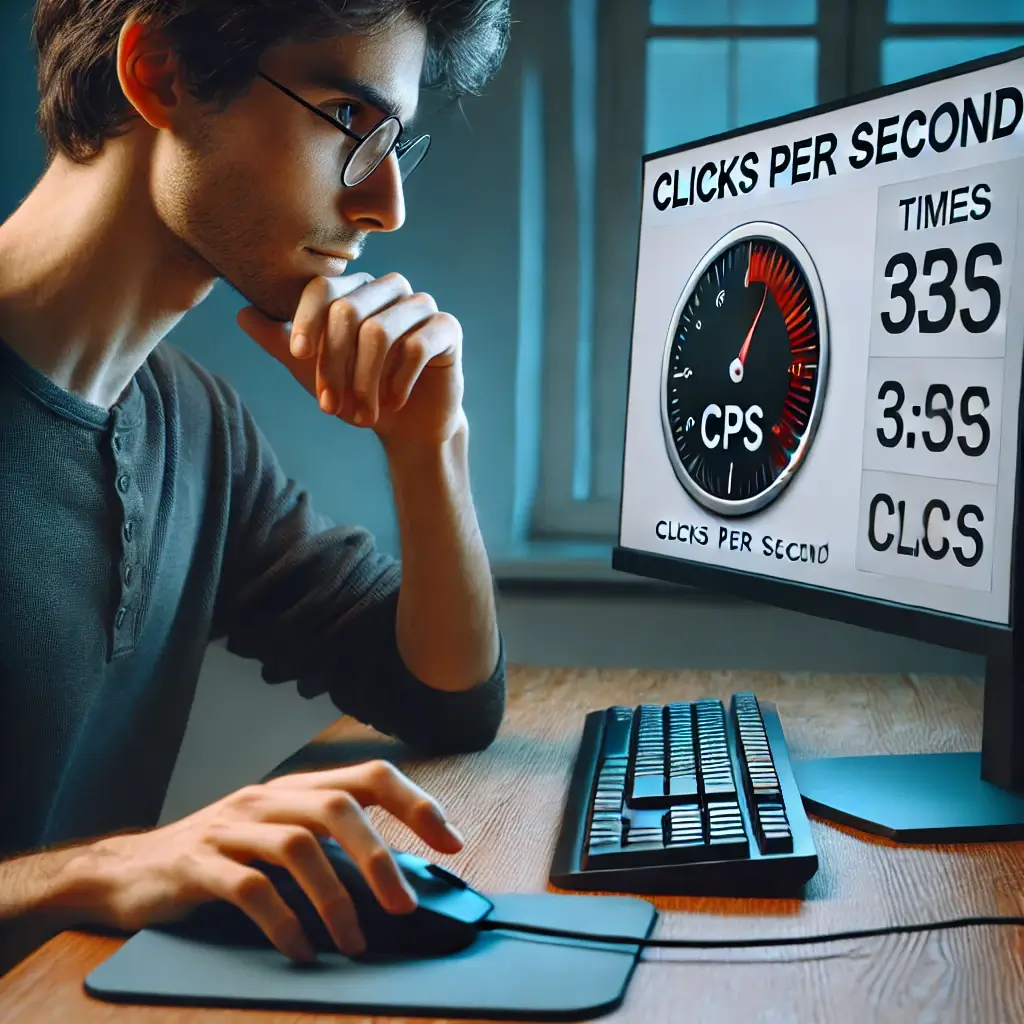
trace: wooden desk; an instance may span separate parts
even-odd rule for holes
[[[331,728],[296,758],[293,765],[331,764],[395,754],[409,775],[439,797],[467,836],[467,849],[447,863],[483,891],[544,891],[564,791],[584,713],[613,703],[663,702],[749,689],[778,705],[794,757],[977,749],[981,732],[981,685],[963,678],[833,677],[796,674],[550,670],[519,667],[510,671],[508,715],[501,735],[489,751],[469,756],[417,762],[401,758],[401,749],[348,721]],[[652,1023],[663,1021],[999,1022],[1024,1021],[1024,932],[990,927],[804,947],[706,951],[650,950],[635,972],[622,1009],[607,1020]],[[660,936],[717,938],[804,934],[982,914],[1023,914],[1024,844],[985,844],[956,848],[900,847],[816,822],[812,823],[821,864],[803,902],[658,897]],[[354,1020],[292,1013],[110,1005],[92,1000],[82,990],[83,977],[117,948],[119,941],[68,932],[47,944],[0,980],[0,1019],[7,1024],[38,1022],[169,1024],[187,1021],[209,1024]],[[423,854],[427,850],[400,826],[381,824],[387,840]]]

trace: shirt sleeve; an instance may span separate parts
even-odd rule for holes
[[[215,608],[213,639],[226,638],[228,650],[242,657],[259,659],[267,683],[297,682],[299,694],[309,699],[327,692],[337,709],[425,753],[466,752],[486,748],[496,736],[505,708],[505,657],[503,641],[492,676],[467,691],[447,692],[430,687],[408,670],[400,654],[396,633],[401,564],[378,548],[370,532],[358,526],[337,526],[314,510],[308,493],[286,476],[266,438],[236,395],[232,417],[232,487],[224,559]]]

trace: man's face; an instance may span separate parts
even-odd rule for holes
[[[394,153],[366,181],[348,189],[341,184],[342,168],[355,141],[260,77],[222,113],[202,109],[187,97],[172,131],[160,132],[154,156],[153,193],[158,215],[198,258],[268,316],[290,321],[304,287],[314,276],[340,274],[343,267],[314,254],[310,249],[357,258],[369,232],[396,230],[404,220],[404,197]],[[405,126],[416,111],[426,43],[425,29],[413,19],[404,19],[391,28],[364,36],[346,36],[312,44],[284,44],[266,53],[259,68],[270,77],[363,136],[388,112],[396,112]],[[360,93],[359,85],[385,99],[394,111],[379,108]]]

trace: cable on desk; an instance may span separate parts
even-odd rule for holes
[[[693,940],[681,939],[658,939],[609,935],[486,919],[480,923],[481,930],[511,930],[549,936],[608,943],[647,947],[704,949],[741,948],[825,943],[852,939],[990,925],[1013,926],[1024,926],[1024,916],[975,916],[927,923],[888,926],[874,929],[857,930],[816,935],[750,939]]]

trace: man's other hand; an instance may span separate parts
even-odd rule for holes
[[[266,875],[250,864],[258,859],[290,870],[320,914],[341,952],[354,956],[366,949],[351,897],[333,872],[318,839],[332,836],[356,863],[384,908],[396,914],[415,910],[416,898],[363,808],[377,804],[406,824],[430,846],[444,853],[456,853],[463,844],[436,801],[387,761],[375,761],[326,771],[290,775],[241,789],[175,823],[144,833],[109,837],[84,848],[80,875],[88,881],[88,918],[95,923],[129,931],[180,919],[195,906],[213,899],[227,900],[248,915],[287,958],[309,962],[315,955],[299,923]]]

